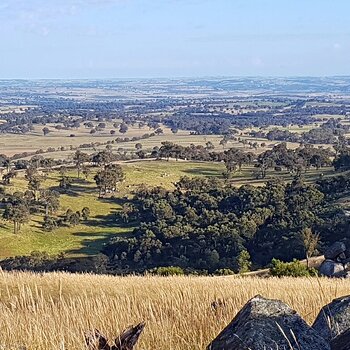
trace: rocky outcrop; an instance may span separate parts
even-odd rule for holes
[[[331,340],[331,349],[334,350],[349,350],[350,348],[350,329],[348,329],[348,330],[342,333],[335,338]]]
[[[350,295],[345,297],[339,298],[334,300],[329,304],[322,308],[313,325],[313,327],[322,337],[328,341],[330,341],[338,336],[342,333],[350,329]],[[350,350],[350,343],[349,348]]]
[[[327,259],[328,259],[336,261],[338,257],[340,257],[343,253],[345,259],[345,254],[346,248],[345,244],[341,242],[336,242],[327,248],[324,255],[326,260]]]
[[[327,259],[321,265],[319,269],[319,273],[324,276],[331,277],[344,277],[345,275],[345,268],[343,264]]]
[[[340,242],[335,242],[333,245],[326,249],[324,256],[325,256],[325,260],[324,260],[319,268],[319,273],[324,276],[329,277],[349,277],[348,271],[349,267],[349,260],[346,255],[346,247],[344,243]]]
[[[259,295],[249,300],[228,326],[208,345],[207,350],[333,350],[350,350],[350,295],[336,299],[322,308],[312,327],[305,322],[298,313],[280,300],[267,299]],[[111,342],[98,331],[86,334],[86,340],[87,348],[93,350],[133,350],[144,328],[144,322],[139,325],[126,329],[121,335]],[[224,301],[219,300],[212,303],[212,310],[226,306]]]
[[[267,350],[272,349],[289,350],[293,349],[314,350],[330,350],[330,344],[323,338],[312,328],[292,309],[287,305],[281,301],[277,300],[266,299],[260,296],[256,296],[249,301],[236,316],[233,320],[217,337],[208,347],[207,350]]]

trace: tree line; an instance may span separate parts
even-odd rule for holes
[[[329,183],[340,179],[327,179],[327,184],[322,182],[316,185],[308,185],[300,178],[295,178],[291,183],[285,183],[279,180],[271,180],[261,187],[245,185],[238,188],[227,182],[216,178],[205,179],[184,177],[177,183],[175,191],[168,191],[159,187],[150,189],[145,187],[139,190],[132,201],[126,204],[121,213],[121,217],[128,216],[131,221],[140,222],[130,237],[114,236],[104,249],[115,269],[122,271],[142,271],[160,266],[177,266],[190,270],[206,271],[212,273],[221,269],[240,270],[242,255],[251,257],[254,268],[265,266],[274,258],[290,261],[294,258],[305,258],[308,245],[317,235],[317,245],[320,250],[323,244],[327,244],[340,238],[349,237],[349,219],[343,213],[341,209],[332,203],[328,196],[332,188]],[[344,191],[350,190],[348,181]],[[312,233],[306,236],[305,231]]]

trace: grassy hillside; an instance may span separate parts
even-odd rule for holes
[[[43,215],[33,215],[28,223],[23,225],[19,234],[14,235],[12,223],[2,220],[2,212],[0,208],[0,259],[11,256],[28,254],[33,251],[44,251],[50,254],[57,254],[64,251],[67,256],[85,256],[97,254],[103,245],[113,234],[130,232],[134,227],[125,224],[121,225],[116,222],[116,215],[120,209],[121,198],[131,195],[141,184],[145,184],[149,187],[160,186],[169,189],[174,188],[174,183],[179,180],[181,176],[221,177],[225,168],[223,163],[174,161],[163,161],[143,160],[145,161],[128,162],[122,164],[125,174],[125,180],[121,185],[115,199],[99,199],[95,183],[93,179],[96,169],[91,167],[91,173],[87,180],[82,179],[76,180],[77,174],[75,170],[70,170],[68,174],[74,181],[69,194],[62,194],[60,198],[60,208],[56,215],[63,215],[69,208],[74,211],[80,211],[85,207],[90,207],[91,215],[89,220],[73,227],[61,227],[51,232],[44,232],[41,226],[43,219]],[[286,171],[276,173],[273,169],[269,170],[266,179],[257,179],[253,176],[254,166],[246,166],[239,172],[235,173],[230,181],[239,186],[243,184],[262,185],[266,180],[277,176],[286,181],[292,181],[292,175]],[[10,186],[5,186],[6,192],[25,191],[27,187],[27,182],[24,177],[24,172],[20,172]],[[51,171],[43,185],[44,188],[57,189],[60,176],[58,171]],[[304,175],[307,182],[313,182],[319,178],[320,171],[310,170]],[[323,168],[322,171],[325,177],[335,175],[331,168]]]
[[[119,201],[111,199],[99,199],[93,178],[95,169],[88,178],[88,180],[75,180],[69,194],[63,194],[60,198],[60,208],[57,214],[64,214],[69,207],[74,211],[80,211],[85,207],[89,207],[91,211],[91,218],[86,222],[74,227],[61,227],[51,232],[44,232],[41,227],[43,216],[32,216],[31,221],[23,226],[19,234],[14,235],[11,223],[5,221],[0,218],[0,259],[10,256],[28,254],[32,251],[45,251],[52,255],[63,251],[69,256],[85,256],[97,253],[112,234],[130,232],[133,227],[126,226],[122,227],[118,226],[115,220],[115,215],[120,208]],[[144,183],[150,186],[162,186],[166,188],[172,188],[174,183],[182,176],[186,175],[193,176],[220,176],[224,169],[224,165],[216,164],[185,162],[165,162],[144,161],[140,162],[122,164],[127,178],[116,195],[120,198],[128,195],[140,185]],[[7,192],[26,191],[27,182],[24,177],[24,173],[20,173],[13,181],[13,185],[5,187]],[[60,175],[56,171],[49,174],[43,185],[44,187],[53,189],[57,188]],[[71,178],[76,178],[76,171],[72,171],[68,174]]]
[[[267,297],[281,299],[293,307],[310,323],[314,320],[320,308],[334,298],[348,294],[350,286],[350,280],[274,278],[265,279],[251,278],[219,277],[215,278],[207,277],[118,277],[86,275],[17,273],[2,272],[0,276],[0,309],[1,333],[0,346],[7,348],[18,348],[22,346],[35,350],[58,349],[80,350],[84,348],[84,332],[97,328],[111,338],[127,326],[142,321],[146,321],[146,328],[139,345],[138,349],[202,350],[235,315],[248,299],[259,293]],[[223,306],[213,310],[211,303],[219,300],[223,301]]]

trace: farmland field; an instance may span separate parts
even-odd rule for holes
[[[103,143],[92,147],[83,147],[87,152],[92,153],[97,150],[105,149],[107,142],[111,142],[118,137],[127,137],[129,138],[141,136],[144,134],[153,132],[146,127],[140,128],[136,126],[130,127],[126,134],[120,134],[117,129],[115,134],[111,135],[109,131],[114,130],[112,123],[106,123],[106,128],[97,134],[91,135],[88,129],[82,126],[77,129],[69,130],[55,130],[54,124],[45,125],[51,130],[48,135],[44,136],[42,130],[42,126],[36,126],[33,131],[24,135],[8,134],[0,136],[0,153],[9,156],[25,152],[34,152],[38,150],[46,151],[50,148],[54,148],[46,156],[57,159],[65,159],[71,157],[74,152],[69,148],[91,143]],[[154,146],[161,146],[161,143],[165,141],[173,142],[183,146],[188,146],[192,144],[205,146],[206,142],[212,142],[217,151],[233,147],[249,150],[249,148],[236,141],[231,141],[224,147],[219,144],[222,137],[219,135],[192,135],[189,131],[181,130],[174,135],[169,128],[162,126],[163,134],[154,136],[141,141],[143,149],[148,151],[152,150]],[[255,128],[242,130],[242,140],[265,143],[265,146],[253,151],[260,153],[278,143],[278,141],[270,141],[264,138],[259,139],[251,137],[247,134]],[[126,142],[112,144],[113,150],[116,151],[121,148],[125,152],[134,152],[136,143],[140,141],[130,141]],[[296,127],[290,131],[303,132],[308,131],[306,129]],[[288,147],[296,148],[299,144],[290,142]],[[310,125],[309,130],[314,126]],[[31,157],[21,157],[25,159]]]

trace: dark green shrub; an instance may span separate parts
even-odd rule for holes
[[[272,259],[271,263],[270,272],[272,276],[283,277],[283,276],[298,277],[304,277],[317,276],[317,270],[313,268],[309,268],[298,260],[295,259],[291,262],[284,262],[277,259]]]
[[[46,215],[45,216],[42,225],[43,230],[49,232],[50,232],[54,230],[58,227],[57,219],[53,217]]]

